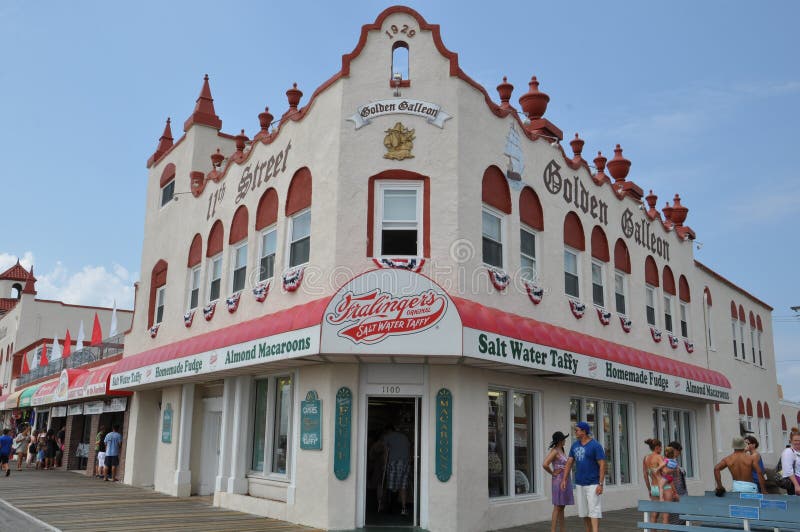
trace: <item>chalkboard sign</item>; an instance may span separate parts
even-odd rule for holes
[[[344,480],[349,476],[350,469],[351,439],[352,394],[352,392],[346,387],[342,387],[337,391],[336,400],[334,454],[334,472],[337,479]]]
[[[322,450],[321,425],[321,403],[316,392],[312,390],[307,393],[305,401],[301,401],[301,424],[300,445],[303,450]]]
[[[453,406],[452,395],[450,391],[444,388],[438,391],[436,400],[436,475],[438,480],[442,482],[448,481],[451,476],[452,470],[452,410]]]
[[[171,443],[172,439],[172,431],[173,411],[171,405],[171,403],[167,403],[163,415],[162,430],[162,434],[161,439],[162,443]]]

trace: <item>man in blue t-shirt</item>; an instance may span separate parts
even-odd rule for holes
[[[572,444],[567,462],[565,466],[565,473],[561,485],[561,490],[566,489],[566,481],[573,465],[575,465],[576,498],[578,509],[578,515],[584,519],[585,528],[587,532],[599,532],[599,520],[602,516],[601,499],[606,468],[605,453],[603,447],[591,437],[591,426],[586,422],[582,421],[577,423],[575,429],[576,441]]]
[[[119,464],[119,458],[122,440],[122,436],[119,432],[120,426],[116,424],[112,426],[112,431],[105,436],[104,442],[106,447],[104,480],[109,482],[109,472],[114,482],[118,482],[117,475],[117,468]]]
[[[2,436],[0,436],[0,467],[5,468],[5,476],[10,476],[9,458],[12,453],[13,439],[10,435],[10,429],[6,428],[2,430]]]

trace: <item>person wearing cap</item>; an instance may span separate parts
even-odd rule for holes
[[[552,476],[552,499],[553,509],[551,523],[551,532],[566,532],[564,516],[565,505],[574,505],[574,498],[571,484],[568,477],[566,479],[566,487],[562,489],[561,482],[564,478],[565,467],[567,460],[564,448],[564,443],[568,436],[557,430],[552,436],[552,440],[549,446],[550,450],[543,463],[543,469]]]
[[[733,479],[732,492],[758,493],[759,487],[762,493],[766,492],[763,476],[758,475],[759,486],[753,483],[753,473],[759,474],[758,464],[754,462],[750,456],[745,453],[746,445],[744,438],[740,437],[734,437],[732,443],[732,448],[734,452],[721,460],[714,468],[714,475],[716,483],[716,488],[715,492],[717,496],[723,496],[725,492],[721,482],[721,471],[727,468],[730,472]]]
[[[576,440],[571,447],[565,468],[564,477],[561,482],[561,488],[566,490],[566,484],[571,468],[575,465],[576,496],[578,509],[578,515],[584,519],[585,528],[587,532],[599,532],[599,521],[602,517],[601,499],[606,469],[605,453],[603,447],[591,437],[591,426],[585,421],[576,423],[575,430]]]

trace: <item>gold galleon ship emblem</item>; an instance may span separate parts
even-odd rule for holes
[[[384,144],[387,150],[387,154],[384,154],[384,158],[395,160],[401,160],[414,157],[411,153],[413,147],[413,143],[415,130],[405,128],[401,122],[397,122],[394,126],[386,131],[386,135],[384,139]]]

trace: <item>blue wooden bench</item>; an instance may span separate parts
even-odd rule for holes
[[[724,497],[715,497],[712,492],[711,496],[690,497],[684,496],[680,502],[639,501],[638,510],[644,512],[644,521],[637,523],[638,529],[696,532],[709,532],[729,530],[761,530],[778,532],[787,531],[800,531],[800,506],[793,501],[788,501],[786,497],[738,498],[739,493]],[[668,513],[677,514],[686,521],[686,525],[672,525],[649,521],[650,513]]]

